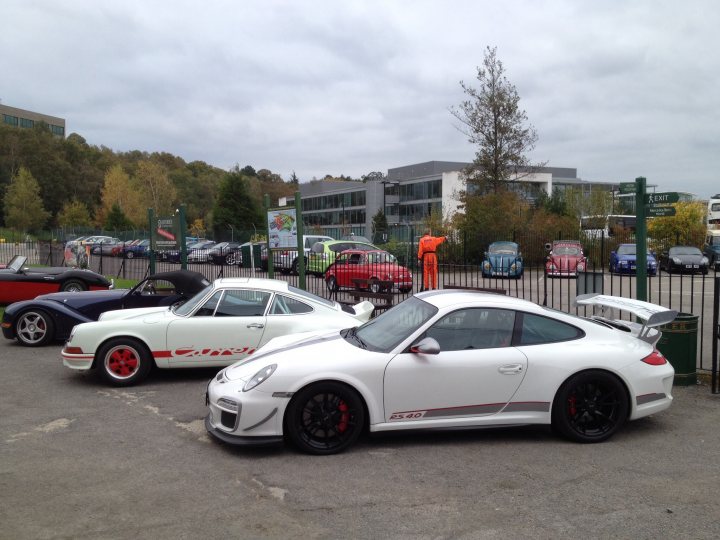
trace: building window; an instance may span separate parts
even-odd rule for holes
[[[34,121],[29,119],[24,118],[20,118],[20,127],[27,128],[32,128],[34,125]]]
[[[64,136],[64,127],[60,126],[52,125],[50,125],[50,129],[53,134],[55,135]]]
[[[5,114],[3,114],[3,122],[6,124],[14,126],[18,126],[18,117]]]

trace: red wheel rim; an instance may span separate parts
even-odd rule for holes
[[[114,377],[120,379],[125,379],[130,377],[136,373],[140,364],[140,360],[138,352],[134,349],[126,346],[117,346],[107,353],[105,363],[108,373]]]

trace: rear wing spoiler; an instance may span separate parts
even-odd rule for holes
[[[604,317],[606,309],[616,309],[626,311],[631,313],[643,320],[644,327],[655,327],[671,323],[676,317],[679,312],[658,305],[647,302],[634,299],[591,293],[577,296],[574,302],[575,306],[599,306],[601,309],[601,313]],[[607,318],[613,318],[612,315]]]

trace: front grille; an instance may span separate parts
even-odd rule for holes
[[[222,410],[221,413],[221,424],[225,427],[229,429],[234,429],[236,424],[237,415],[238,414]]]

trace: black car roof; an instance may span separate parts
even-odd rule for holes
[[[148,277],[148,279],[161,280],[165,280],[170,282],[174,285],[176,292],[190,297],[208,286],[211,283],[200,273],[188,270],[177,270],[175,271],[157,273]]]

